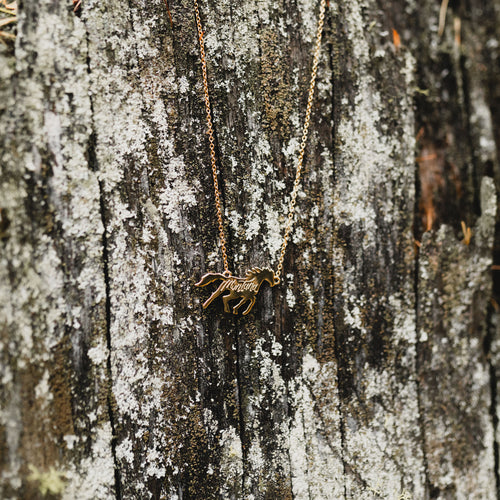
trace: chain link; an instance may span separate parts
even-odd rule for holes
[[[194,6],[200,46],[200,52],[202,67],[204,95],[206,114],[207,128],[207,132],[209,139],[212,173],[215,196],[215,201],[217,213],[218,225],[224,268],[224,275],[231,276],[228,263],[222,211],[220,197],[216,159],[215,143],[211,113],[211,108],[208,85],[207,68],[204,41],[204,37],[197,0],[194,0]]]
[[[285,227],[285,231],[275,275],[276,282],[279,282],[283,266],[285,254],[293,224],[297,196],[300,185],[304,157],[310,123],[318,65],[319,61],[326,6],[327,0],[321,0],[311,75],[308,93],[308,98],[304,123],[301,142],[297,162],[296,173]],[[209,138],[211,162],[219,232],[225,275],[230,276],[226,248],[226,241],[225,237],[217,171],[215,146],[208,83],[206,58],[204,42],[204,35],[201,22],[198,4],[198,0],[193,0],[199,39],[202,68],[203,82],[207,127],[207,133]]]
[[[296,201],[299,189],[304,157],[310,122],[317,72],[319,61],[326,6],[326,0],[321,0],[320,7],[316,38],[311,75],[308,94],[308,98],[301,142],[298,156],[295,179],[291,196],[284,236],[277,267],[275,274],[276,279],[280,279],[286,250],[293,223]]]

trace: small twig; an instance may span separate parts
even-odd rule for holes
[[[17,22],[17,2],[6,3],[6,0],[0,0],[0,13],[6,14],[11,17],[6,17],[0,18],[0,27],[5,26],[12,23]],[[15,35],[4,31],[0,31],[0,39],[4,44],[6,39],[15,39]]]
[[[401,46],[401,41],[400,36],[396,29],[392,29],[393,39],[393,43],[396,51],[397,53]]]
[[[0,19],[0,27],[4,26],[6,25],[17,21],[17,17],[13,17],[9,18],[4,18]]]
[[[437,153],[432,153],[427,155],[419,157],[416,157],[415,160],[417,163],[421,163],[427,161],[431,161],[437,159],[438,157]]]
[[[464,221],[461,221],[462,232],[463,232],[464,237],[462,241],[465,245],[469,245],[472,237],[472,230],[469,226],[468,228],[466,224]]]
[[[461,20],[458,16],[454,18],[454,41],[456,46],[459,47],[461,46]]]
[[[443,35],[445,26],[446,16],[449,0],[442,0],[441,7],[440,5],[439,19],[438,36],[440,37]]]
[[[14,40],[16,38],[14,34],[3,31],[0,31],[0,40],[1,42],[2,38],[5,38]]]
[[[167,10],[168,15],[170,20],[171,28],[173,28],[173,21],[171,13],[169,7],[168,0],[164,0],[165,5]]]

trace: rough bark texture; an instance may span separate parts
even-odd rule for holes
[[[282,285],[263,289],[253,310],[247,317],[225,315],[219,302],[202,311],[208,291],[193,286],[203,273],[221,268],[203,103],[198,45],[191,0],[147,1],[84,0],[76,15],[70,2],[21,2],[15,42],[0,43],[0,498],[337,499],[499,499],[500,331],[500,222],[496,222],[500,140],[499,2],[450,1],[444,20],[438,0],[333,0],[329,3],[309,142],[292,241],[288,247]],[[237,275],[254,266],[276,266],[299,145],[319,2],[309,0],[201,1],[200,8],[206,33],[206,48],[231,267]]]

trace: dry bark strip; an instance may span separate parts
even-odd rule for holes
[[[264,289],[248,317],[224,316],[220,302],[201,310],[207,292],[193,287],[203,273],[221,269],[202,95],[197,37],[191,1],[165,2],[85,1],[75,16],[71,5],[44,1],[20,4],[16,44],[0,44],[0,374],[0,497],[5,498],[95,498],[496,499],[498,494],[498,339],[490,270],[495,233],[496,193],[493,177],[500,178],[494,123],[499,124],[497,35],[500,7],[449,6],[442,38],[438,34],[439,2],[354,0],[329,3],[311,130],[293,237],[288,249],[282,286]],[[311,0],[267,2],[209,0],[201,4],[231,267],[239,275],[250,267],[276,264],[300,139],[318,5]],[[473,230],[470,242],[461,241],[461,221]]]
[[[63,486],[65,498],[108,498],[116,495],[112,446],[112,428],[108,403],[110,374],[107,368],[106,315],[106,291],[103,258],[103,233],[98,176],[88,163],[87,146],[92,136],[92,121],[85,26],[65,5],[48,2],[26,3],[20,11],[15,49],[10,45],[1,44],[2,97],[1,170],[0,204],[2,212],[0,284],[1,391],[0,430],[1,479],[0,494],[2,498],[40,498],[43,491],[60,493]]]

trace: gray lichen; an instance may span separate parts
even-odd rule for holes
[[[491,358],[484,357],[497,194],[488,170],[498,168],[492,112],[486,84],[473,60],[474,48],[492,37],[463,20],[464,37],[459,48],[449,22],[442,40],[437,36],[438,3],[391,2],[383,7],[371,0],[329,3],[311,127],[293,232],[280,287],[264,288],[252,313],[246,318],[224,316],[218,306],[202,311],[203,293],[193,286],[203,272],[221,269],[206,130],[197,39],[191,1],[169,2],[171,22],[163,1],[127,3],[87,1],[76,16],[69,7],[44,0],[36,5],[21,4],[16,46],[0,46],[0,365],[2,376],[0,387],[0,497],[11,498],[40,494],[29,477],[30,464],[42,478],[56,470],[65,479],[56,492],[63,498],[445,498],[495,498],[496,406],[493,377],[498,360],[498,339],[490,339]],[[318,7],[312,0],[235,3],[209,0],[201,5],[231,268],[237,275],[252,266],[276,265],[287,213],[304,113]],[[460,234],[461,222],[473,232],[470,242]]]

